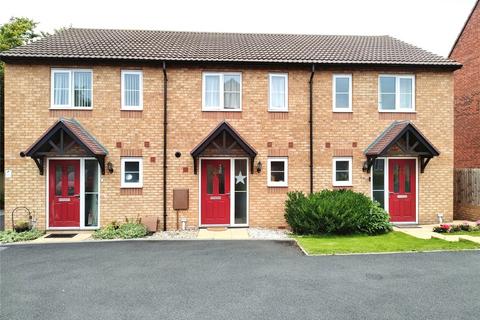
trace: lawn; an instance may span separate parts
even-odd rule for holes
[[[360,235],[350,235],[342,236],[332,235],[310,236],[295,236],[301,246],[310,254],[330,254],[353,253],[393,252],[419,251],[446,250],[480,249],[480,244],[469,241],[449,242],[438,239],[423,240],[405,234],[401,232],[390,232],[390,233],[376,236]]]

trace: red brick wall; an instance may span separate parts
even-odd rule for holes
[[[454,72],[454,92],[455,102],[454,125],[454,143],[455,147],[454,164],[456,168],[465,168],[480,167],[480,2],[477,2],[476,6],[465,28],[459,38],[449,58],[456,60],[463,64],[463,68]]]

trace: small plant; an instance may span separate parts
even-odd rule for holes
[[[447,224],[443,224],[439,226],[435,226],[433,229],[433,232],[442,233],[446,233],[450,232],[451,228],[451,226]]]
[[[464,230],[462,229],[462,225],[451,225],[451,227],[449,231],[450,232],[456,232]]]
[[[30,230],[30,226],[29,222],[25,221],[18,221],[20,222],[16,222],[14,226],[14,230],[18,233],[24,232]]]
[[[36,229],[20,232],[13,231],[15,230],[0,231],[0,243],[9,243],[14,242],[27,241],[36,239],[40,237],[44,234],[43,232]]]
[[[461,230],[464,231],[470,231],[471,229],[471,227],[469,223],[464,223],[460,225],[459,225]]]
[[[116,239],[120,238],[123,239],[127,239],[140,238],[146,236],[148,232],[147,228],[143,224],[139,223],[127,222],[123,224],[119,224],[116,222],[112,222],[103,228],[98,230],[94,232],[93,237],[95,239]]]

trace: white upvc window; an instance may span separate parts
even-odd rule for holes
[[[143,72],[136,70],[122,70],[121,75],[121,106],[122,110],[143,110]]]
[[[352,186],[352,157],[334,157],[332,163],[332,180],[333,186]]]
[[[332,79],[333,85],[332,84],[333,108],[333,112],[352,112],[352,74],[334,74]]]
[[[288,112],[288,74],[278,73],[270,73],[269,76],[269,111],[278,112]]]
[[[415,75],[380,75],[379,78],[378,91],[379,89],[378,99],[379,103],[378,107],[380,112],[415,112]]]
[[[91,109],[93,106],[93,83],[92,70],[80,69],[51,69],[51,109]]]
[[[137,157],[121,158],[121,188],[143,188],[143,158]]]
[[[288,158],[284,157],[273,157],[267,159],[267,185],[270,187],[288,187]]]
[[[202,111],[241,111],[242,99],[242,82],[241,73],[223,72],[225,73],[203,72],[202,91]]]

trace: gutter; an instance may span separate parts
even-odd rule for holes
[[[314,177],[313,144],[313,80],[315,73],[315,66],[316,65],[312,64],[312,69],[309,82],[309,129],[310,135],[309,140],[310,154],[309,152],[310,162],[310,194],[314,193],[313,192],[314,186]]]
[[[164,105],[164,112],[163,116],[164,120],[163,127],[163,231],[167,231],[167,188],[167,130],[167,124],[168,126],[167,117],[167,82],[168,82],[166,66],[166,62],[164,60],[163,64],[164,86],[163,90],[164,96],[163,95]]]

